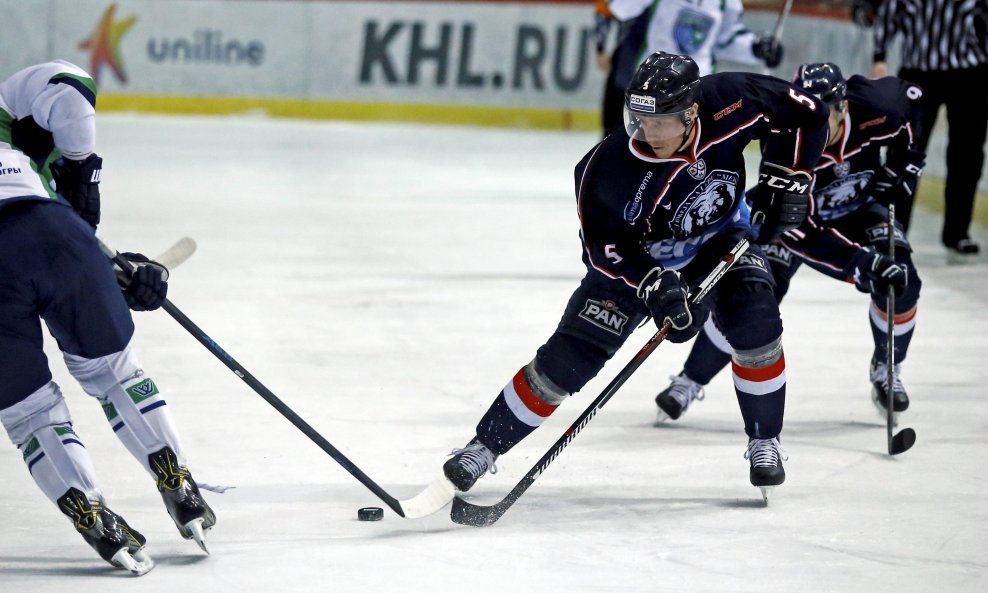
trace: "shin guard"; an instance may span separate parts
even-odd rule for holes
[[[99,400],[115,433],[129,451],[152,476],[157,477],[148,462],[149,456],[167,446],[174,451],[181,465],[186,465],[175,425],[164,399],[153,380],[145,374],[132,350],[127,346],[121,352],[93,359],[88,359],[69,354],[64,355],[69,370],[88,394]]]

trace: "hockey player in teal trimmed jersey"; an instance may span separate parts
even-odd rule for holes
[[[650,14],[644,45],[639,53],[640,61],[650,54],[660,51],[691,56],[697,64],[702,76],[714,71],[717,59],[721,58],[745,64],[763,64],[772,69],[782,61],[783,49],[779,41],[766,34],[756,34],[748,30],[742,22],[743,7],[740,0],[608,0],[610,12],[619,20],[626,21],[646,13]]]
[[[75,528],[106,562],[140,576],[155,566],[145,549],[146,538],[106,506],[88,452],[77,434],[59,386],[53,380],[43,348],[41,320],[58,343],[68,369],[86,393],[99,401],[115,434],[151,476],[182,536],[194,539],[205,549],[204,532],[215,524],[215,517],[189,472],[172,417],[156,382],[146,374],[130,345],[135,328],[129,309],[144,311],[159,308],[167,293],[167,270],[139,254],[125,254],[137,267],[132,277],[119,283],[93,232],[100,219],[99,187],[103,162],[95,153],[95,85],[85,71],[65,61],[55,61],[28,67],[0,83],[0,353],[0,420],[41,490],[72,521]]]

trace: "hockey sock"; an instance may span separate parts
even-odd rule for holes
[[[65,353],[66,362],[70,371],[87,393],[100,401],[105,414],[115,433],[128,450],[156,480],[156,475],[148,463],[148,456],[168,445],[175,453],[181,466],[186,465],[175,425],[165,400],[152,379],[145,376],[136,357],[129,347],[118,353],[94,359],[87,359]]]
[[[783,422],[786,386],[785,361],[780,342],[778,350],[769,356],[747,356],[743,352],[736,353],[732,366],[734,383],[745,426],[745,432],[751,438],[765,439],[776,437],[781,433]]]
[[[97,485],[93,465],[86,449],[72,428],[71,417],[58,386],[54,382],[50,382],[20,402],[0,411],[0,417],[13,443],[17,445],[32,477],[47,497],[54,503],[71,488],[79,489],[91,500],[102,500],[102,495]]]
[[[916,323],[917,305],[908,310],[894,315],[894,361],[897,365],[905,359]],[[873,301],[870,308],[870,324],[875,346],[875,359],[883,362],[887,360],[887,345],[888,341],[887,322],[887,313]]]
[[[568,394],[559,388],[546,377],[538,374],[534,360],[518,371],[511,381],[504,387],[477,426],[477,436],[481,442],[498,455],[504,454],[538,427],[552,414]]]
[[[691,349],[683,368],[685,376],[702,385],[706,385],[725,367],[730,363],[732,349],[726,339],[713,322],[713,317],[709,316],[704,324],[703,329],[698,335]]]

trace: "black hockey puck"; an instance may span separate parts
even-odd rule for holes
[[[359,521],[380,521],[383,517],[383,509],[379,507],[366,507],[358,509],[357,515]]]

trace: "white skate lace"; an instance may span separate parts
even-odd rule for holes
[[[690,404],[694,400],[702,401],[705,397],[703,386],[696,382],[686,377],[678,375],[670,376],[671,383],[669,394],[678,402],[684,411]]]
[[[744,458],[751,460],[751,467],[773,467],[778,465],[780,458],[784,461],[788,459],[786,454],[777,438],[770,439],[753,439],[749,441],[747,449]]]
[[[461,455],[457,462],[469,472],[474,479],[481,477],[488,471],[493,475],[497,473],[497,469],[495,463],[496,456],[487,447],[480,443],[472,443],[461,449],[453,449],[450,455]]]
[[[877,363],[871,374],[871,382],[882,385],[883,391],[887,383],[887,364],[883,363]],[[900,364],[893,365],[893,394],[904,394],[905,390],[902,384],[900,376]]]

